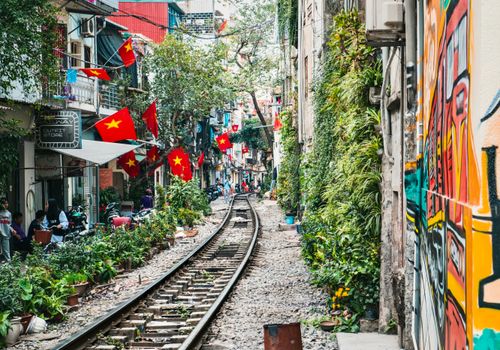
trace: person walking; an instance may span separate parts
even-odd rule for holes
[[[224,201],[226,204],[229,203],[230,197],[231,186],[230,182],[226,179],[225,181],[224,188]]]
[[[16,235],[18,233],[11,226],[12,217],[8,209],[9,204],[7,199],[4,197],[0,199],[0,237],[1,243],[2,255],[7,262],[11,262],[10,247],[10,240],[12,235]]]
[[[154,204],[154,199],[152,194],[152,190],[148,188],[148,189],[145,190],[145,194],[141,197],[140,202],[140,209],[149,209],[153,208]]]
[[[65,230],[67,230],[69,222],[64,211],[59,208],[55,199],[51,198],[47,201],[46,208],[46,214],[44,219],[42,223],[42,227],[46,229],[53,228],[51,242],[62,242],[65,234]]]

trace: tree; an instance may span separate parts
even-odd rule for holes
[[[0,94],[4,94],[18,84],[28,93],[39,87],[40,81],[58,76],[57,59],[54,54],[53,50],[56,46],[57,36],[56,30],[57,22],[57,9],[51,0],[2,0],[0,6]]]
[[[0,6],[0,97],[8,97],[11,90],[15,87],[19,87],[27,94],[37,91],[40,87],[40,82],[57,77],[58,73],[57,59],[53,52],[57,39],[56,31],[57,19],[57,9],[49,0],[2,0]],[[20,138],[26,135],[28,131],[21,127],[18,120],[5,118],[4,111],[0,109],[0,133],[1,143],[0,162],[2,166],[0,170],[0,193],[4,193],[13,170],[17,167],[18,159],[18,147]]]
[[[204,48],[197,46],[195,42],[188,40],[181,40],[170,34],[164,41],[146,61],[146,66],[153,79],[151,81],[151,93],[158,101],[159,140],[170,147],[181,145],[189,145],[192,139],[196,122],[208,116],[213,109],[222,108],[232,98],[233,94],[229,81],[229,76],[223,63],[226,55],[226,47],[221,44],[215,44]]]
[[[242,130],[238,132],[231,135],[231,141],[237,143],[245,143],[249,147],[253,149],[259,150],[263,150],[263,151],[267,149],[267,144],[262,137],[261,128],[257,128],[260,123],[259,119],[248,119],[243,121],[243,126]]]
[[[235,86],[238,91],[249,94],[252,99],[258,117],[262,125],[266,125],[266,121],[257,101],[256,92],[262,89],[270,89],[275,80],[277,69],[276,58],[279,53],[275,52],[276,48],[272,41],[273,36],[274,12],[275,5],[273,0],[263,0],[256,2],[236,2],[235,5],[238,6],[238,14],[235,19],[230,38],[232,49],[232,56],[230,62],[236,65],[237,69],[235,70],[234,79]],[[273,137],[270,129],[264,128],[264,130],[269,148],[272,148]]]

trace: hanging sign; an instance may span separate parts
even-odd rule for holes
[[[37,119],[36,126],[36,143],[38,148],[43,149],[81,149],[82,138],[81,115],[81,111],[65,110],[61,110],[48,115],[43,115]]]

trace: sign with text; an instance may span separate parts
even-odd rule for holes
[[[82,142],[81,111],[66,110],[62,110],[49,115],[43,115],[37,119],[36,128],[36,135],[37,147],[43,149],[80,149]]]

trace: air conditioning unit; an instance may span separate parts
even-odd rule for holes
[[[94,35],[94,23],[93,19],[82,19],[80,29],[81,35],[84,37],[93,37]]]
[[[384,46],[384,43],[398,40],[404,36],[404,17],[403,12],[404,6],[402,0],[367,0],[366,5],[366,32],[368,42],[380,46]]]

